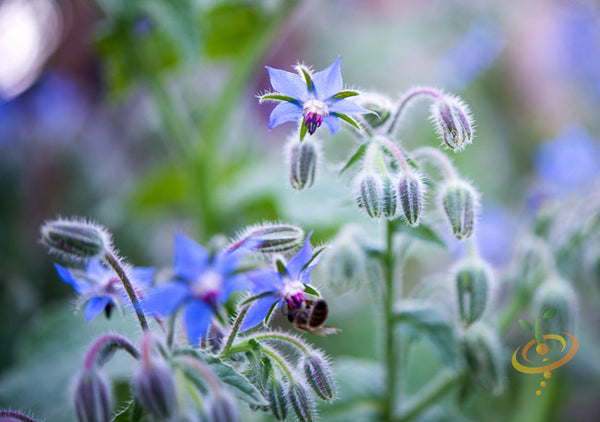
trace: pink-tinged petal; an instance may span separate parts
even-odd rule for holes
[[[313,252],[312,246],[310,242],[310,238],[313,232],[311,230],[306,237],[305,242],[303,247],[288,263],[286,267],[292,279],[297,279],[300,277],[300,273],[305,264],[311,259]]]
[[[355,103],[350,99],[342,99],[340,100],[335,100],[329,104],[328,108],[330,113],[334,112],[342,114],[350,115],[355,114],[367,114],[365,113],[377,114],[372,111],[366,109],[359,105]]]
[[[340,119],[336,116],[330,114],[330,115],[323,118],[323,122],[328,128],[331,134],[334,134],[340,131],[341,125]]]
[[[302,107],[294,103],[284,102],[279,104],[275,107],[271,113],[270,117],[269,126],[269,130],[270,130],[283,123],[290,121],[298,121],[302,118],[303,114]]]
[[[269,74],[270,82],[274,90],[283,95],[297,99],[302,103],[308,99],[308,90],[305,81],[297,74],[266,66],[266,68]]]
[[[343,82],[341,72],[341,55],[335,62],[325,69],[315,74],[313,80],[315,87],[317,98],[321,100],[325,100],[331,97],[343,89]]]
[[[204,302],[197,300],[193,300],[188,303],[185,312],[185,330],[190,344],[194,346],[198,346],[201,339],[205,337],[213,315],[212,309]]]
[[[209,261],[209,254],[205,249],[194,241],[177,232],[175,240],[175,250],[174,269],[176,276],[186,280],[190,280],[196,278],[198,274],[202,273],[205,269]]]
[[[175,311],[190,294],[190,289],[186,284],[179,282],[170,282],[158,286],[149,291],[142,302],[142,307],[147,312],[159,316],[167,316],[173,314]]]
[[[252,303],[242,324],[241,330],[242,332],[254,327],[263,321],[272,305],[277,301],[277,298],[271,295],[269,295],[256,300],[254,303]]]
[[[111,300],[108,296],[101,297],[97,296],[93,296],[87,303],[85,310],[85,318],[87,322],[91,321],[94,318],[101,312],[104,310]]]

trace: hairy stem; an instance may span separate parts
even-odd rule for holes
[[[386,369],[386,387],[387,396],[385,401],[384,414],[385,420],[391,421],[393,418],[394,407],[398,405],[397,398],[397,382],[398,376],[397,371],[400,366],[400,358],[399,349],[394,331],[394,304],[395,300],[394,289],[394,265],[393,222],[387,220],[386,229],[386,248],[382,257],[383,274],[385,287],[384,304],[385,347],[384,350],[384,365]]]
[[[311,353],[311,352],[308,346],[295,337],[291,335],[285,333],[273,332],[266,332],[249,336],[248,339],[265,340],[278,340],[287,342],[291,344],[297,348],[303,353],[307,355]]]
[[[249,309],[250,305],[245,305],[240,309],[229,334],[227,338],[224,346],[220,354],[226,353],[231,347],[240,329],[244,319]]]
[[[408,91],[401,99],[398,103],[388,125],[387,134],[393,135],[397,132],[401,118],[409,103],[416,98],[420,96],[428,96],[432,97],[436,99],[442,98],[441,92],[432,88],[415,88]]]
[[[8,418],[6,420],[12,420],[14,419],[25,422],[37,422],[36,420],[22,413],[16,411],[3,409],[0,409],[0,420],[5,420],[4,418]]]
[[[436,162],[437,167],[439,168],[445,178],[450,180],[458,178],[458,174],[455,168],[449,158],[442,152],[439,149],[431,147],[422,147],[417,149],[412,153],[415,158],[421,157],[426,158],[432,161]]]
[[[87,369],[91,369],[96,365],[102,366],[112,355],[116,349],[123,349],[136,359],[139,359],[140,353],[137,349],[127,338],[114,334],[107,334],[98,338],[92,345],[85,358],[84,367]]]

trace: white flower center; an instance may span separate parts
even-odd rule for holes
[[[207,302],[209,302],[217,298],[223,282],[223,277],[219,274],[213,271],[208,271],[204,273],[193,282],[191,288],[193,296]]]
[[[305,287],[303,283],[299,280],[293,280],[291,281],[287,281],[279,293],[280,298],[288,303],[288,305],[294,308],[300,305],[305,299],[304,295]]]
[[[315,99],[310,99],[303,104],[303,113],[305,117],[309,114],[314,114],[322,116],[329,116],[328,106],[323,102],[319,100]]]

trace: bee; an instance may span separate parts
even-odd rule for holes
[[[328,315],[328,304],[323,300],[304,300],[298,308],[292,308],[288,306],[288,312],[287,314],[289,322],[293,324],[295,328],[304,331],[313,333],[322,336],[336,333],[340,330],[337,328],[325,326],[323,325]]]

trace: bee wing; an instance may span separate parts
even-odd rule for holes
[[[335,334],[341,331],[341,329],[333,327],[325,326],[318,326],[320,327],[311,328],[310,331],[312,333],[321,336],[325,336]]]

